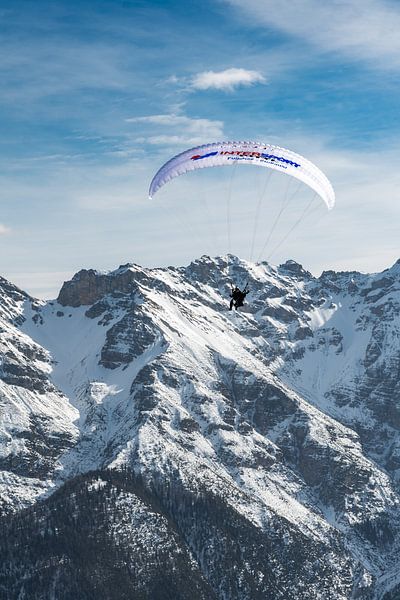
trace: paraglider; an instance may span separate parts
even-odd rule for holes
[[[238,286],[233,287],[233,284],[231,287],[231,293],[230,295],[231,299],[229,308],[230,312],[234,306],[235,310],[244,305],[244,302],[245,298],[249,292],[248,285],[247,283],[245,287],[242,291]]]
[[[330,211],[335,205],[335,195],[331,184],[325,175],[319,168],[306,158],[290,150],[275,145],[249,141],[231,141],[211,143],[189,149],[173,157],[160,168],[152,179],[149,190],[149,199],[153,198],[156,193],[167,183],[173,179],[188,172],[209,167],[251,165],[267,168],[290,176],[309,187],[323,202]],[[249,292],[247,286],[242,290],[231,283],[230,305],[229,310],[243,306],[246,296]],[[263,247],[262,254],[271,236],[273,230],[284,208],[289,203],[285,203],[272,225],[272,229]],[[290,230],[285,239],[302,219],[307,211],[308,206]],[[228,240],[230,239],[229,220],[229,199],[228,203]],[[252,248],[257,227],[255,226],[253,232]]]

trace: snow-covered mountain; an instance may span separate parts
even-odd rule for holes
[[[264,263],[254,265],[233,257],[201,258],[185,268],[146,269],[131,263],[107,274],[85,269],[64,284],[56,301],[45,302],[34,299],[0,278],[0,496],[1,500],[0,591],[7,598],[105,598],[332,599],[393,600],[400,597],[400,316],[400,262],[380,274],[325,272],[317,279],[292,260],[276,268]],[[242,286],[248,281],[251,292],[241,312],[227,311],[231,279]],[[71,543],[76,524],[86,535]],[[78,563],[80,576],[72,576]],[[83,554],[92,560],[78,561]]]

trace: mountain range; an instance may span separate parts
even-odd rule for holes
[[[312,600],[395,600],[400,598],[400,261],[378,274],[326,271],[317,278],[293,260],[276,267],[265,262],[254,264],[231,255],[214,258],[203,256],[186,267],[146,268],[130,263],[110,272],[83,269],[63,285],[57,300],[37,300],[0,277],[0,597],[9,600],[125,599]],[[231,283],[251,289],[243,308],[228,311]]]

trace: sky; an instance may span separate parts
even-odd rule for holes
[[[0,1],[0,150],[2,167],[0,171],[0,274],[37,297],[55,298],[63,282],[81,268],[112,269],[131,261],[145,266],[184,265],[203,254],[214,255],[231,252],[249,260],[267,260],[274,265],[292,258],[316,275],[328,269],[374,272],[390,267],[399,257],[400,102],[400,2],[387,0],[279,0],[205,0],[201,2],[113,0]],[[147,187],[158,168],[174,155],[193,146],[223,140],[255,140],[286,147],[309,158],[328,176],[336,192],[336,207],[331,211],[279,173],[268,178],[267,169],[211,169],[179,177],[165,186],[150,202]],[[285,198],[292,199],[283,212]]]

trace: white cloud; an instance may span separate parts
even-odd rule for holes
[[[145,142],[155,145],[198,145],[206,142],[210,140],[216,140],[223,139],[224,135],[223,128],[224,124],[222,121],[199,118],[191,118],[187,116],[172,113],[170,114],[161,114],[138,117],[127,119],[128,122],[147,126],[148,134],[146,137],[140,137],[137,141]]]
[[[307,43],[311,43],[323,51],[338,52],[353,60],[363,60],[383,68],[400,68],[400,4],[382,0],[347,0],[332,0],[325,2],[318,0],[282,0],[277,8],[276,2],[271,0],[248,0],[244,3],[240,0],[224,0],[228,3],[248,15],[259,24],[275,28],[289,35],[304,39]]]
[[[178,84],[180,83],[180,79],[175,75],[170,75],[165,81],[165,83],[170,84]]]
[[[11,230],[3,224],[0,223],[0,236],[3,235],[5,235],[11,232]]]
[[[252,70],[248,70],[241,68],[230,68],[222,71],[207,71],[197,74],[192,80],[191,87],[198,90],[215,89],[227,91],[232,91],[236,88],[242,86],[249,86],[258,83],[265,83],[265,78],[260,72]]]

